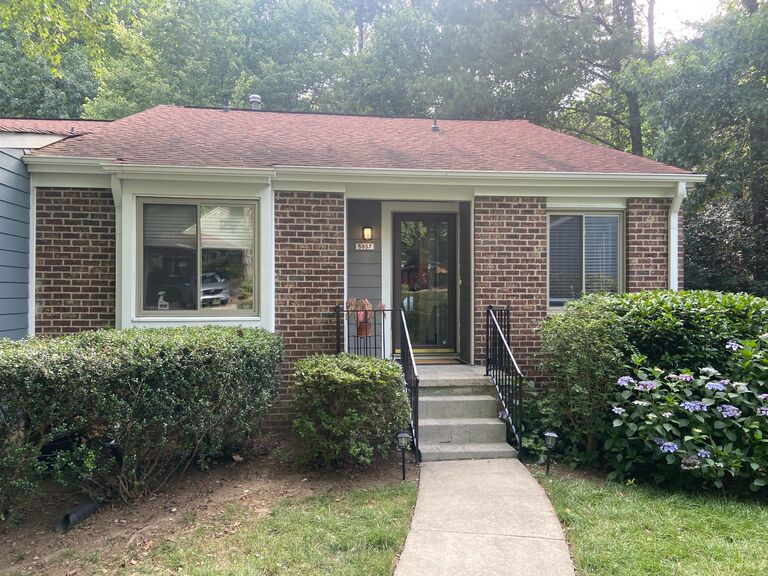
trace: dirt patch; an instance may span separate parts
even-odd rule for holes
[[[286,462],[290,453],[283,447],[268,442],[270,449],[261,450],[268,453],[243,461],[220,464],[206,471],[192,470],[159,492],[149,495],[137,503],[107,505],[67,534],[57,534],[53,528],[54,522],[82,499],[78,494],[65,491],[53,484],[45,486],[42,496],[34,504],[21,524],[0,533],[0,576],[23,574],[42,574],[54,576],[82,576],[86,574],[109,574],[113,569],[138,563],[155,546],[165,540],[179,538],[201,526],[220,525],[233,506],[247,507],[251,515],[266,514],[279,499],[321,494],[331,490],[365,488],[397,483],[401,478],[400,457],[398,453],[368,469],[333,472],[302,470]],[[407,465],[408,479],[418,478],[418,468],[409,457]],[[224,531],[237,530],[237,523],[225,524]]]

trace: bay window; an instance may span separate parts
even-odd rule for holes
[[[549,307],[561,307],[570,299],[578,298],[582,293],[605,292],[617,292],[621,290],[621,214],[596,214],[550,214],[549,219]]]

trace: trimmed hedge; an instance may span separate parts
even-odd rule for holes
[[[624,330],[631,344],[642,354],[648,357],[648,364],[671,370],[685,368],[693,369],[704,366],[712,366],[722,371],[729,358],[725,346],[728,341],[754,338],[768,330],[768,299],[741,293],[726,293],[711,291],[647,291],[618,295],[595,295],[580,299],[575,306],[605,306],[624,319]]]
[[[293,395],[293,407],[295,411],[294,429],[303,441],[308,464],[325,467],[340,467],[346,465],[370,465],[376,456],[384,457],[393,445],[396,433],[409,425],[410,410],[400,366],[394,361],[344,354],[334,356],[318,355],[298,361],[296,368]]]
[[[0,342],[0,513],[5,518],[35,491],[41,475],[50,474],[63,485],[79,486],[95,498],[130,500],[163,483],[174,472],[194,462],[201,466],[244,446],[256,432],[278,388],[282,348],[280,337],[260,329],[204,327],[90,331],[51,339],[31,339],[19,342]]]

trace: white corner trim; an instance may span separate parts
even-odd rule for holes
[[[682,203],[686,195],[686,181],[680,181],[678,185],[669,210],[668,231],[668,263],[669,289],[675,291],[679,290],[679,253],[678,249],[679,229],[679,214]]]
[[[28,243],[29,251],[28,257],[29,261],[28,268],[28,294],[27,301],[28,311],[27,332],[28,336],[35,336],[36,304],[35,284],[36,271],[36,188],[30,184],[29,230],[29,239]]]

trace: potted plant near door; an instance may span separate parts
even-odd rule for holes
[[[382,303],[375,308],[369,299],[352,297],[347,302],[347,310],[354,313],[357,328],[356,335],[360,337],[366,337],[371,336],[372,328],[372,323],[375,317],[375,310],[382,311],[382,319],[384,316],[384,311],[387,307]]]

